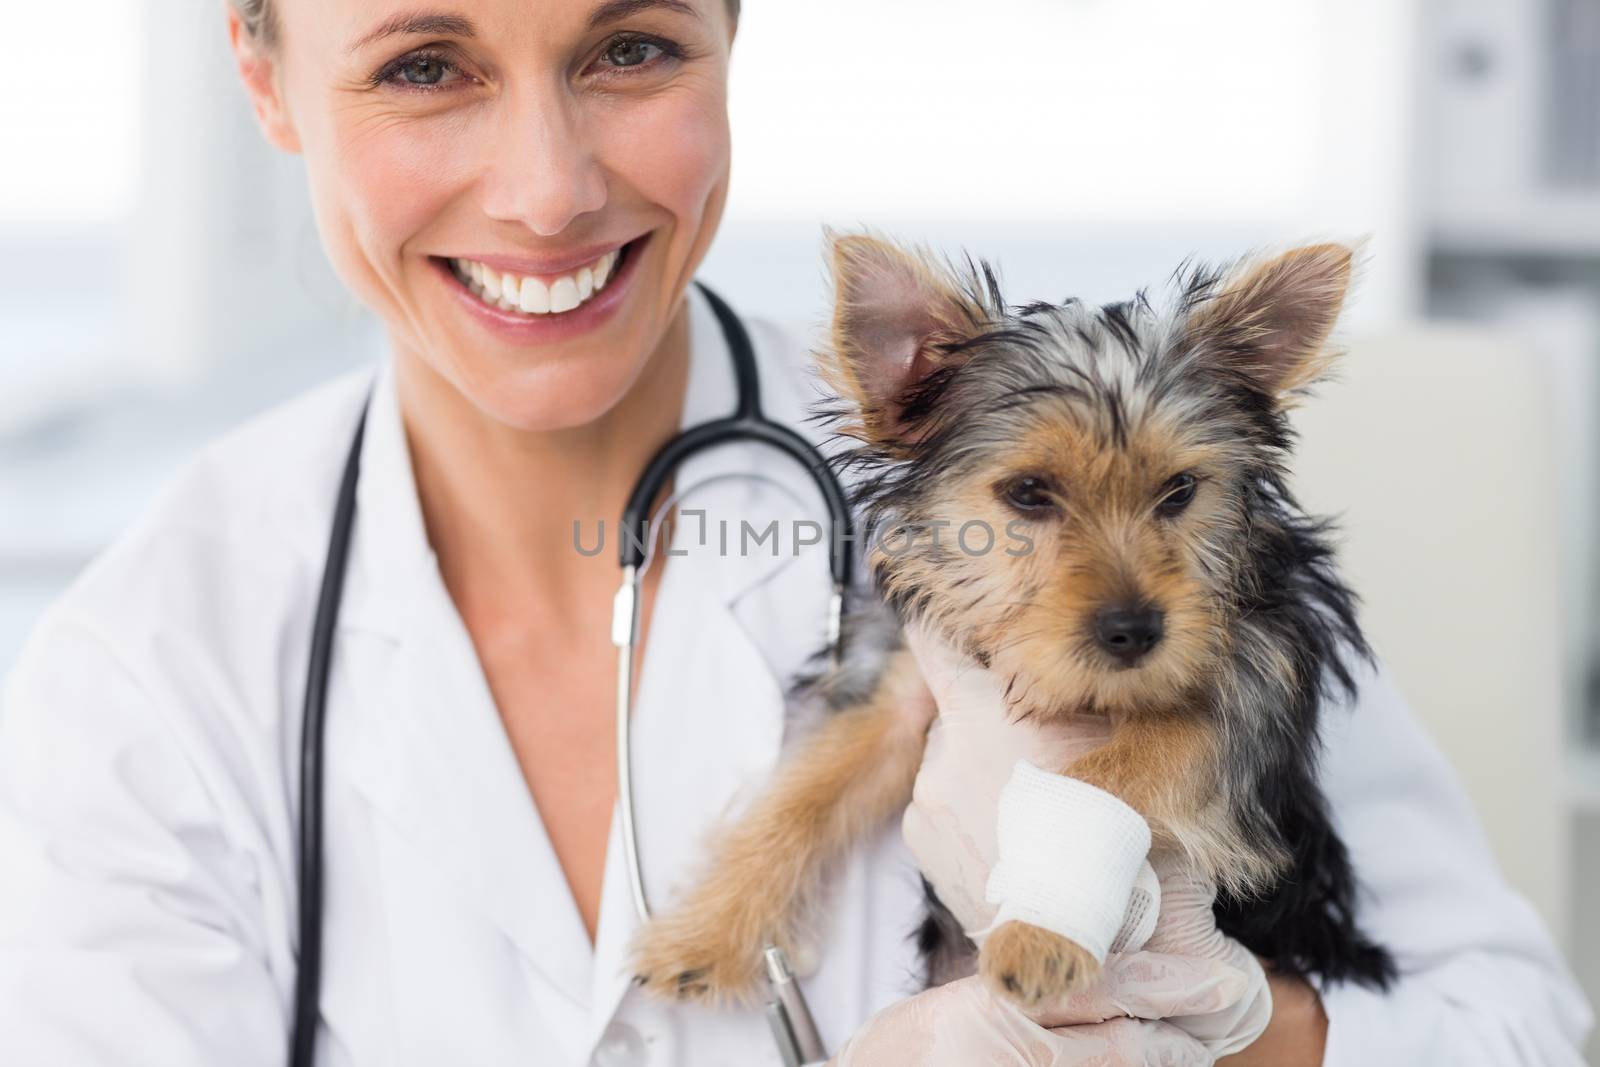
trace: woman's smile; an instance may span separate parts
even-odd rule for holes
[[[477,326],[513,343],[533,345],[576,337],[599,327],[615,315],[627,298],[636,265],[651,237],[647,234],[597,253],[593,248],[542,258],[490,254],[430,257],[442,284],[452,291],[463,314]]]

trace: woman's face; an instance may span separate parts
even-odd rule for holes
[[[482,410],[508,425],[538,430],[580,425],[601,416],[627,391],[661,341],[720,218],[730,168],[725,86],[733,25],[722,0],[435,0],[439,6],[417,7],[417,0],[277,0],[278,41],[252,65],[244,42],[246,81],[270,137],[305,156],[319,228],[336,269],[361,300],[384,317],[398,350],[423,361]]]

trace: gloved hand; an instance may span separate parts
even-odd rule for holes
[[[1171,1030],[1178,1026],[1204,1058],[1170,1060],[1203,1063],[1245,1047],[1265,1029],[1272,1010],[1264,971],[1252,954],[1217,930],[1211,908],[1215,890],[1194,880],[1178,857],[1158,852],[1151,857],[1160,892],[1150,893],[1150,870],[1136,883],[1130,910],[1095,989],[1036,1014],[1038,1023],[979,989],[976,979],[951,984],[971,991],[946,994],[927,1003],[971,1016],[963,1028],[984,1017],[976,1032],[988,1032],[1003,1051],[1015,1032],[1046,1042],[1048,1028],[1075,1027],[1073,1035],[1054,1034],[1056,1041],[1100,1041],[1103,1055],[1116,1050],[1106,1035],[1113,1034],[1129,1049],[1187,1048]],[[1012,723],[1002,682],[930,632],[914,627],[906,636],[939,709],[903,827],[904,837],[937,894],[974,940],[982,941],[997,911],[985,898],[985,886],[998,853],[995,820],[998,797],[1019,757],[1048,770],[1063,767],[1110,737],[1110,722],[1102,718],[1059,718]],[[874,1028],[910,1026],[925,1009],[914,1006],[933,991],[887,1010],[851,1043],[876,1042]],[[1076,1034],[1076,1028],[1121,1016],[1169,1020],[1173,1026],[1124,1023]],[[924,1064],[975,1062],[957,1058],[888,1058],[869,1062]],[[1136,913],[1154,895],[1159,911],[1153,928]],[[1017,1064],[1076,1061],[1016,1059]],[[1129,1064],[1169,1060],[1133,1058]]]
[[[1100,988],[1026,1011],[994,994],[979,975],[960,979],[888,1006],[858,1031],[829,1063],[833,1067],[1087,1067],[1211,1067],[1213,1056],[1202,1043],[1163,1017],[1205,1017],[1238,1002],[1245,979],[1240,972],[1217,968],[1205,961],[1138,953],[1113,957],[1103,972]]]

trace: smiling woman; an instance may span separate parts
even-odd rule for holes
[[[682,295],[720,222],[728,181],[727,64],[735,23],[720,0],[611,0],[599,3],[477,3],[433,11],[395,3],[325,3],[273,0],[233,17],[234,47],[261,126],[274,145],[303,156],[323,245],[346,286],[383,319],[397,355],[398,385],[426,435],[445,418],[420,412],[440,409],[472,420],[462,404],[511,431],[576,430],[608,440],[592,454],[630,455],[670,426],[657,398],[681,393],[684,362]],[[617,474],[595,472],[594,484],[608,484]]]
[[[757,1006],[672,1003],[706,978],[675,951],[649,983],[633,891],[667,910],[693,879],[720,822],[771,781],[822,799],[872,788],[851,770],[887,750],[845,710],[830,720],[841,756],[810,780],[793,773],[803,722],[784,699],[831,638],[822,622],[835,594],[810,477],[774,448],[694,453],[662,495],[694,492],[671,539],[618,600],[637,609],[638,684],[630,714],[612,640],[617,557],[583,553],[573,532],[624,514],[636,483],[668,441],[702,442],[709,421],[761,405],[779,433],[822,438],[804,365],[813,338],[738,317],[691,285],[723,217],[732,161],[727,85],[739,9],[725,0],[234,0],[223,11],[237,69],[266,140],[301,161],[322,246],[345,288],[377,318],[386,344],[375,366],[331,380],[210,444],[43,617],[0,695],[0,1064],[282,1067],[293,1031],[299,1064],[547,1064],[627,1067],[778,1063],[768,1018]],[[1388,998],[1327,999],[1301,978],[1274,976],[1268,1049],[1237,1067],[1391,1063],[1551,1067],[1575,1027],[1548,944],[1475,853],[1467,810],[1379,674],[1329,746],[1330,799],[1374,893],[1371,927],[1416,965]],[[1208,1062],[1242,1038],[1227,1006],[1266,981],[1258,964],[1217,928],[1205,886],[1164,886],[1150,951],[1127,955],[1106,987],[1048,1033],[967,978],[918,996],[919,945],[905,935],[928,915],[917,863],[894,826],[881,825],[827,867],[814,930],[737,920],[680,943],[755,968],[767,943],[788,952],[824,1044],[873,1067],[1101,1065]],[[987,318],[912,258],[844,258],[843,316],[886,380],[931,358],[959,389],[946,327]],[[990,757],[1004,774],[1038,741],[994,699],[982,704],[993,734],[947,735],[947,753]],[[977,673],[904,659],[883,699],[899,730],[921,728],[936,702],[921,680]],[[930,883],[986,884],[989,860],[959,852],[980,836],[961,830],[918,852]],[[618,798],[617,703],[637,761],[630,776],[644,886],[631,885]],[[948,775],[944,802],[959,827],[995,826],[993,793]],[[808,63],[790,91],[807,101],[832,38],[804,47],[777,37],[764,53]],[[738,869],[803,878],[794,848],[743,850]],[[810,819],[804,804],[772,820],[829,841],[855,835],[856,820]],[[1018,513],[1071,495],[1052,481],[1006,485]],[[1180,476],[1149,488],[1175,514],[1197,490]],[[963,92],[994,84],[989,110],[1016,87],[970,76],[962,41]],[[149,291],[157,316],[182,288],[163,276]],[[1372,1053],[1393,1032],[1405,1043],[1400,1058]],[[1162,580],[1197,581],[1172,554]],[[830,155],[853,180],[863,165],[848,151]],[[933,52],[878,66],[895,78]],[[273,295],[238,286],[270,316]]]

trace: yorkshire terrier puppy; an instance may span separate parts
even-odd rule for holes
[[[953,268],[869,236],[845,236],[831,243],[837,305],[822,371],[840,399],[829,415],[853,442],[843,459],[859,476],[856,503],[867,531],[944,529],[947,536],[901,538],[869,554],[881,602],[854,615],[843,663],[808,687],[831,711],[739,821],[719,837],[702,880],[640,935],[634,965],[644,987],[669,998],[739,999],[757,991],[762,944],[796,947],[819,906],[826,865],[906,806],[922,755],[931,702],[898,626],[919,619],[1006,680],[1013,716],[1102,713],[1114,723],[1110,742],[1057,771],[1117,795],[1148,820],[1156,849],[1173,849],[1218,887],[1218,925],[1281,972],[1384,986],[1394,964],[1354,923],[1356,879],[1317,782],[1318,718],[1325,699],[1353,689],[1352,664],[1370,654],[1357,623],[1354,597],[1334,568],[1326,522],[1303,514],[1285,482],[1292,435],[1285,409],[1329,367],[1328,341],[1351,279],[1352,251],[1337,244],[1314,245],[1221,270],[1181,268],[1166,296],[1091,308],[1073,300],[1008,308],[988,267]],[[1072,940],[1014,921],[987,936],[977,967],[1001,994],[1026,1003],[1088,986],[1100,965]],[[1024,522],[1032,551],[965,552],[949,533],[976,519],[998,533]],[[924,953],[946,959],[972,947],[938,908],[921,931]]]

